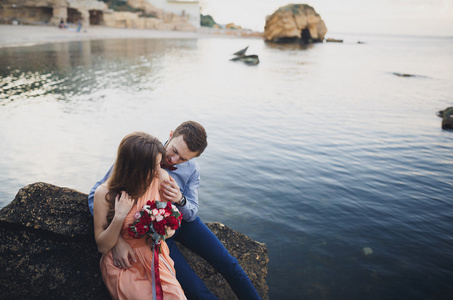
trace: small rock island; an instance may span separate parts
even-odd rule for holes
[[[264,37],[266,41],[280,43],[291,43],[298,42],[306,44],[317,42],[322,42],[327,32],[327,29],[324,22],[314,8],[306,4],[289,4],[279,8],[271,15],[266,18],[266,22],[264,30]]]

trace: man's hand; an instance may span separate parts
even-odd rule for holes
[[[120,236],[117,243],[112,249],[113,262],[116,267],[124,269],[129,268],[132,266],[131,261],[137,262],[134,252],[131,246]]]
[[[175,230],[170,228],[171,227],[165,226],[166,230],[166,233],[165,238],[169,238],[173,236],[175,232]]]
[[[164,180],[161,184],[161,192],[162,190],[161,196],[167,201],[178,204],[182,198],[182,194],[178,185],[171,176],[169,180]]]

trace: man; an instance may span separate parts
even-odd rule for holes
[[[166,168],[171,177],[169,181],[165,181],[162,185],[162,198],[175,204],[183,214],[183,220],[181,226],[172,237],[166,240],[168,246],[170,250],[170,255],[175,264],[177,278],[181,285],[188,299],[218,299],[209,290],[188,264],[174,242],[177,241],[210,263],[227,281],[239,299],[261,299],[247,276],[234,257],[230,255],[223,245],[198,217],[198,190],[200,179],[200,169],[198,164],[194,159],[202,154],[207,145],[207,137],[205,129],[199,123],[192,121],[187,121],[178,126],[175,131],[170,132],[169,141],[165,144],[166,154],[162,161],[162,166]],[[127,268],[131,266],[131,260],[135,261],[135,255],[130,245],[121,238],[113,249],[113,256],[116,267]],[[91,213],[93,213],[93,205],[94,193],[97,187],[108,179],[110,175],[111,168],[104,177],[91,189],[88,199],[88,203]]]

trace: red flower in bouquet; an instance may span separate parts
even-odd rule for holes
[[[155,200],[156,201],[147,201],[146,205],[143,206],[142,210],[136,213],[134,222],[128,226],[128,233],[133,237],[139,239],[146,235],[147,235],[153,239],[154,243],[160,244],[162,240],[165,240],[166,230],[166,226],[167,226],[174,230],[178,229],[181,223],[182,215],[176,207],[170,202],[163,202]]]
[[[167,226],[174,230],[178,229],[180,225],[180,220],[174,216],[170,215],[167,219],[166,224],[167,222]]]
[[[144,235],[148,230],[148,226],[141,222],[139,222],[135,227],[138,234],[140,235]]]

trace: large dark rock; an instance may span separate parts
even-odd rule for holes
[[[442,125],[441,123],[442,129],[453,129],[453,107],[449,107],[444,110],[438,112],[439,117],[443,118],[442,119]]]
[[[87,206],[87,195],[74,190],[45,183],[35,183],[21,189],[14,200],[0,211],[0,287],[2,299],[110,299],[103,283],[99,268],[100,253],[98,253],[94,238],[92,217]],[[263,299],[268,299],[268,287],[266,282],[268,258],[266,246],[253,240],[239,232],[235,231],[220,223],[207,223],[208,227],[216,234],[232,255],[236,257]],[[221,299],[237,299],[224,279],[211,266],[198,256],[182,246],[178,245],[189,263],[210,289]]]

